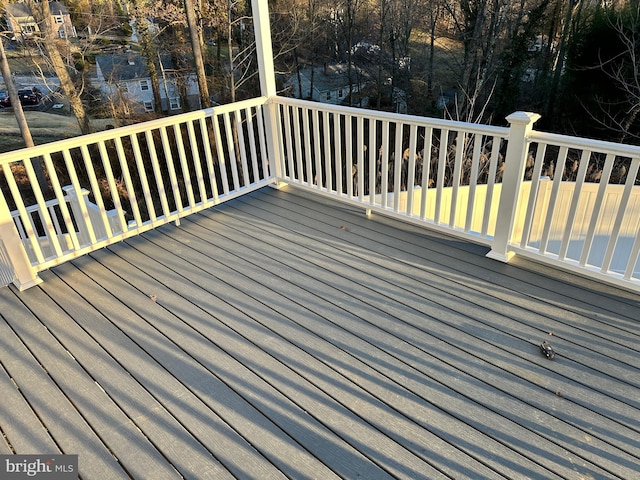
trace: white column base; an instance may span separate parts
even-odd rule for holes
[[[505,263],[507,263],[515,256],[515,252],[510,251],[505,253],[502,253],[492,250],[486,254],[486,257],[489,258]]]

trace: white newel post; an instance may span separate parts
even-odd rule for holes
[[[65,199],[68,203],[75,219],[78,230],[78,239],[81,245],[96,243],[96,238],[90,225],[90,217],[87,211],[88,195],[91,193],[85,189],[80,190],[81,197],[78,196],[74,187],[70,185],[68,186],[63,186],[62,189],[65,193]]]
[[[528,135],[536,121],[540,118],[539,114],[527,112],[515,112],[506,118],[510,123],[510,129],[502,182],[502,188],[494,237],[491,250],[486,256],[507,263],[513,256],[515,252],[509,251],[509,243],[512,237],[519,194],[523,179],[529,144]]]
[[[271,36],[268,4],[267,0],[252,0],[252,7],[257,57],[261,90],[261,95],[267,98],[264,119],[267,150],[270,172],[276,179],[276,184],[271,186],[279,186],[279,180],[282,178],[280,156],[277,139],[277,124],[276,105],[268,100],[277,95]]]
[[[32,267],[23,244],[20,238],[4,196],[0,193],[0,242],[4,245],[4,250],[7,255],[13,271],[13,283],[20,291],[43,282]]]

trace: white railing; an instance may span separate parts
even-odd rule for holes
[[[379,112],[288,99],[278,98],[279,132],[278,145],[283,158],[282,181],[345,200],[380,212],[399,215],[404,219],[425,223],[434,228],[457,232],[475,241],[491,244],[498,204],[494,202],[495,188],[500,179],[509,129]]]
[[[279,98],[277,104],[278,148],[282,159],[280,180],[317,193],[328,195],[364,208],[447,232],[492,247],[488,256],[506,261],[516,253],[631,289],[640,290],[640,189],[638,178],[640,148],[604,142],[541,133],[531,130],[538,115],[520,113],[509,116],[510,129],[385,113]]]
[[[22,268],[18,283],[25,287],[38,282],[37,272],[110,244],[138,234],[275,182],[267,161],[267,140],[263,115],[265,97],[115,129],[0,155],[0,185],[9,195],[0,202],[0,240],[11,258],[19,254],[14,237],[20,239],[29,268]],[[44,171],[44,179],[37,174],[38,166]],[[22,260],[12,258],[13,269]]]
[[[257,99],[107,131],[0,155],[2,191],[10,194],[0,197],[0,277],[24,287],[38,282],[37,272],[49,267],[267,185],[285,183],[374,211],[489,246],[488,256],[505,261],[516,253],[640,292],[640,190],[638,178],[640,148],[537,132],[531,128],[538,116],[520,112],[507,117],[511,127],[495,127],[371,111],[275,97]],[[38,181],[35,165],[41,165],[47,179]]]
[[[25,209],[28,215],[26,224],[19,211],[15,210],[11,212],[17,231],[25,246],[27,255],[32,264],[37,262],[37,254],[31,245],[37,243],[44,257],[49,258],[54,257],[56,253],[54,246],[57,242],[65,253],[73,252],[74,248],[73,235],[77,236],[79,245],[86,245],[91,244],[91,237],[104,239],[121,233],[118,210],[114,209],[105,212],[109,227],[108,232],[102,221],[102,213],[96,204],[89,201],[88,197],[90,193],[86,188],[81,191],[81,196],[77,196],[72,186],[61,187],[66,194],[63,200],[71,216],[74,231],[68,230],[67,225],[61,221],[63,217],[62,208],[57,198],[45,202],[47,216],[39,205],[31,205]],[[47,218],[51,218],[53,229],[45,228]],[[87,221],[78,221],[74,219],[82,219],[86,211]],[[34,236],[30,236],[29,232],[34,232]]]
[[[563,266],[582,273],[587,272],[627,287],[633,285],[637,290],[640,282],[640,185],[639,178],[640,148],[618,144],[536,132],[529,135],[530,149],[529,168],[533,171],[531,187],[527,199],[521,232],[513,236],[511,245],[516,253]]]
[[[13,270],[11,259],[6,249],[2,240],[0,240],[0,286],[5,286],[13,282],[15,278],[14,269]]]

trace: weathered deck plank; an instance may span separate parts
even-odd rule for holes
[[[239,364],[221,367],[220,359],[211,364],[237,390],[261,407],[263,414],[292,435],[301,445],[347,478],[379,478],[382,472],[359,451],[374,457],[377,451],[378,461],[387,469],[410,479],[425,469],[425,465],[406,453],[405,449],[373,429],[347,409],[316,387],[280,358],[291,358],[303,363],[303,370],[316,369],[314,357],[299,350],[291,352],[278,343],[273,331],[262,326],[260,322],[289,322],[279,311],[286,309],[287,305],[279,305],[277,309],[256,300],[249,294],[238,299],[238,291],[247,292],[260,288],[255,282],[241,282],[230,287],[224,282],[233,283],[238,274],[219,265],[212,265],[199,253],[185,254],[190,249],[185,246],[167,244],[167,239],[158,234],[149,242],[133,241],[129,243],[150,257],[147,262],[156,257],[165,266],[175,271],[181,270],[182,283],[172,286],[178,293],[221,321],[234,317],[233,327],[242,338],[225,338],[223,345],[239,360]],[[204,329],[206,338],[219,338],[219,333],[208,324],[198,325],[199,330]],[[236,382],[229,372],[239,372],[242,366],[249,367],[242,383]],[[281,346],[284,350],[275,354],[264,350],[260,340],[267,342],[270,348]],[[241,311],[236,307],[230,310],[222,303],[239,301],[242,305]],[[168,250],[160,251],[158,246],[152,246],[158,236]],[[171,281],[153,267],[156,278]],[[358,439],[366,440],[356,451],[351,444],[359,444]],[[247,345],[247,337],[259,345]],[[199,288],[200,285],[212,285],[213,289]],[[132,249],[126,249],[120,253],[127,256]],[[135,258],[127,258],[128,262],[136,262]],[[273,299],[273,291],[265,294]],[[210,354],[204,361],[212,362]],[[175,255],[166,255],[169,250]],[[197,261],[199,266],[189,262]]]
[[[119,329],[150,356],[148,360],[132,367],[131,373],[153,393],[173,415],[227,466],[238,478],[282,478],[281,474],[235,431],[244,432],[254,445],[262,445],[273,454],[302,455],[289,445],[286,437],[281,440],[282,432],[273,426],[237,393],[226,385],[218,372],[225,367],[230,371],[240,374],[243,367],[227,355],[222,348],[215,345],[225,338],[225,332],[218,331],[208,339],[197,332],[196,318],[205,324],[214,320],[196,304],[173,292],[142,271],[138,271],[119,257],[111,255],[105,267],[99,263],[105,252],[96,253],[97,261],[86,259],[87,265],[83,269],[93,280],[109,286],[109,294],[114,296],[109,300],[101,291],[97,297],[98,305],[108,319],[116,324]],[[111,351],[119,358],[127,356],[127,345],[114,344]],[[325,474],[326,479],[331,475],[322,469],[322,465],[310,459],[307,469]],[[144,260],[143,268],[155,276],[162,276],[154,271],[153,261]],[[127,283],[106,267],[126,273]],[[145,292],[134,289],[138,285],[157,296],[155,302]],[[113,249],[127,254],[131,248],[118,246]],[[196,343],[195,347],[183,349],[182,342]],[[83,280],[75,280],[74,287],[81,288]],[[153,367],[154,360],[165,372]],[[293,470],[289,473],[294,476],[303,472]],[[232,427],[228,426],[219,416],[225,417]],[[112,305],[117,300],[125,305]],[[170,282],[184,282],[182,278]],[[207,361],[199,360],[202,355]],[[125,315],[118,315],[122,309]],[[223,342],[223,348],[230,348]],[[306,463],[301,461],[299,467]]]
[[[449,447],[467,442],[474,445],[483,445],[484,461],[491,465],[491,458],[497,458],[504,469],[508,457],[513,464],[526,463],[521,457],[478,430],[471,428],[464,422],[449,418],[447,410],[458,400],[455,395],[438,395],[437,390],[442,389],[443,385],[426,377],[419,378],[421,368],[413,367],[408,357],[398,353],[413,349],[406,339],[416,335],[414,330],[404,338],[389,338],[389,332],[397,329],[398,317],[392,317],[382,326],[376,326],[374,317],[380,313],[365,305],[359,305],[359,300],[354,297],[350,298],[347,289],[337,290],[340,279],[330,278],[322,282],[311,280],[320,273],[317,268],[307,273],[282,267],[284,260],[277,258],[271,262],[266,274],[256,274],[250,264],[242,270],[243,259],[233,258],[234,269],[246,275],[253,272],[253,278],[265,283],[271,282],[274,293],[290,298],[293,304],[283,306],[287,312],[293,312],[305,298],[313,295],[318,298],[329,290],[336,290],[335,296],[350,302],[350,307],[338,307],[326,302],[317,302],[317,313],[306,311],[296,317],[296,322],[315,334],[333,340],[330,345],[316,347],[327,364],[365,390],[373,394],[405,417],[392,422],[383,420],[380,428],[384,430],[390,424],[397,428],[396,439],[402,431],[410,438],[417,439],[435,435],[437,441],[449,442]],[[242,257],[250,258],[253,251],[267,255],[268,251],[260,252],[262,242],[248,232],[248,249],[240,252]],[[382,416],[370,406],[359,413],[374,423]],[[437,429],[435,433],[424,427],[424,418],[429,418],[450,428]],[[277,285],[286,278],[293,283],[278,289]],[[218,227],[204,236],[212,237],[221,232]],[[510,476],[522,475],[522,465],[519,470],[509,471]],[[323,387],[330,391],[337,381],[333,380]],[[294,267],[301,270],[302,257],[298,257]],[[451,475],[472,474],[467,472],[449,470]],[[542,470],[533,466],[532,474],[543,475]],[[409,353],[424,357],[424,352],[415,349]],[[212,239],[212,244],[225,248],[222,242]],[[295,292],[295,285],[304,285],[304,289]],[[367,352],[368,358],[360,358],[359,352]],[[234,234],[230,242],[238,241],[238,235]],[[270,263],[263,258],[260,264],[264,266]],[[402,316],[412,313],[395,311]],[[451,460],[451,453],[442,457]],[[429,444],[433,445],[435,439],[429,438]],[[385,350],[394,351],[394,355],[388,354]],[[287,252],[294,252],[292,244]],[[416,409],[422,413],[416,418]],[[474,474],[486,476],[488,472]],[[544,475],[549,477],[549,472],[545,470]],[[249,290],[255,295],[255,288]],[[386,348],[378,350],[382,344]]]
[[[3,343],[3,366],[44,424],[56,443],[56,449],[39,452],[29,451],[16,453],[77,453],[83,456],[83,464],[88,466],[88,472],[96,478],[109,478],[116,472],[123,476],[124,472],[102,442],[98,436],[50,374],[57,374],[56,370],[60,363],[71,359],[67,352],[22,303],[18,300],[10,289],[0,289],[0,297],[2,301],[2,316],[4,321],[0,323],[0,337]],[[42,292],[32,291],[20,294],[21,299]],[[41,360],[34,356],[46,351],[50,354]],[[57,356],[51,364],[41,363],[52,358],[54,350]],[[21,430],[15,433],[20,437],[32,434]],[[7,437],[13,448],[21,443]],[[94,393],[99,396],[99,388]],[[18,334],[14,329],[18,327]],[[2,419],[2,426],[6,422]]]
[[[627,458],[626,467],[622,470],[628,474],[632,472],[635,467],[633,462],[635,461],[633,457],[631,458]],[[481,344],[485,344],[485,339],[478,336],[480,334],[475,334],[469,341],[470,346],[471,344],[481,342]],[[264,213],[259,214],[260,219],[263,219],[269,221],[277,221],[274,217],[265,217]],[[590,421],[594,421],[594,418],[587,416],[584,423],[588,425],[593,428],[593,425],[588,422]],[[442,296],[447,294],[446,289],[438,293],[438,301],[442,302],[441,301]],[[489,358],[494,357],[492,356],[499,357],[500,355],[500,351],[498,350],[493,353],[489,353]],[[457,335],[450,336],[450,342],[453,343],[461,340],[456,340],[457,336],[459,339],[459,334]],[[632,432],[631,437],[627,440],[633,439],[633,441],[637,441],[637,432]],[[525,346],[524,350],[521,345],[519,346],[517,345],[514,347],[516,352],[523,350],[527,351]],[[535,391],[533,392],[527,392],[528,394],[523,396],[530,399],[532,394],[536,399]],[[397,282],[403,281],[401,280],[408,274],[405,270]],[[410,304],[410,300],[401,300],[401,305],[406,305]],[[483,371],[487,369],[485,368],[483,369],[479,369],[478,374],[482,378]],[[579,412],[582,414],[577,417],[579,418],[585,418],[583,415],[589,411]],[[617,429],[613,432],[613,436],[616,436],[621,432]],[[501,377],[497,377],[494,383],[499,383],[501,381]],[[604,448],[605,452],[608,449],[606,444],[605,444],[598,448]],[[317,216],[314,216],[313,221],[317,225],[318,220]],[[298,224],[301,223],[301,219],[297,218],[294,223]],[[573,432],[573,437],[580,437],[579,433]],[[313,241],[309,239],[303,243],[307,245]],[[454,303],[449,307],[453,309],[458,308]],[[535,423],[539,423],[542,421],[536,416]],[[339,263],[344,261],[344,257],[337,262],[334,262],[334,264]],[[400,313],[398,320],[402,321],[402,313]],[[503,329],[507,330],[504,326],[500,326],[500,333]],[[611,406],[611,399],[608,399],[609,409]],[[597,455],[600,455],[601,452],[597,449],[596,450]],[[414,295],[420,296],[419,292],[414,292]],[[512,350],[508,344],[507,342],[507,350]],[[422,313],[428,314],[430,312],[426,310]],[[424,283],[425,286],[431,285],[431,283]],[[371,258],[371,254],[367,254],[367,258]],[[505,367],[509,364],[513,363],[513,361],[509,361]],[[616,468],[618,465],[611,465],[611,467]],[[475,309],[477,314],[478,309],[476,305]],[[523,388],[518,383],[518,388]],[[539,403],[543,404],[543,400],[540,400]],[[634,392],[626,392],[632,395]],[[420,308],[418,304],[415,308]],[[535,347],[533,351],[538,351]],[[487,353],[483,355],[487,358]],[[464,365],[459,368],[464,369]],[[549,420],[553,422],[553,417]],[[380,292],[382,294],[384,293],[381,289]],[[460,302],[460,299],[457,299],[458,303]],[[254,236],[258,236],[255,233],[254,231]],[[398,282],[396,285],[401,286]],[[534,357],[534,359],[538,359],[538,357]],[[536,397],[540,397],[539,393]],[[596,417],[596,425],[598,419]],[[328,251],[324,254],[329,254]],[[520,392],[521,397],[523,392]],[[409,287],[405,286],[405,288],[411,288]],[[637,456],[637,449],[635,453]],[[396,291],[402,291],[401,289]],[[393,262],[395,265],[396,261]],[[325,241],[327,239],[322,239]],[[505,342],[500,342],[503,344]],[[492,402],[487,402],[490,404]],[[534,414],[535,417],[535,411]]]
[[[82,477],[191,478],[635,478],[640,460],[640,299],[635,295],[521,260],[509,266],[484,258],[486,249],[383,217],[366,218],[361,211],[298,191],[266,189],[182,220],[181,227],[166,226],[44,273],[45,283],[20,294],[12,288],[0,289],[0,386],[11,401],[0,404],[1,451],[79,453]],[[559,353],[556,361],[547,361],[537,345],[548,338]]]
[[[13,453],[6,441],[8,437],[14,439],[14,448],[24,453],[57,452],[57,447],[47,433],[42,423],[21,394],[5,369],[3,367],[0,372],[0,390],[2,394],[2,400],[0,404],[0,416],[3,420],[2,425],[3,439],[0,443],[0,453],[5,454]],[[1,351],[9,351],[9,343],[4,341],[4,336],[0,339]],[[5,330],[5,335],[10,333]]]

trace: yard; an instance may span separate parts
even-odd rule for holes
[[[77,121],[74,116],[47,112],[27,111],[25,113],[30,130],[35,144],[38,145],[80,135],[80,130]],[[0,111],[0,153],[16,150],[24,147],[24,143],[13,112],[9,111],[4,112]],[[109,124],[113,124],[112,119],[92,119],[92,124],[95,130],[102,130]]]

